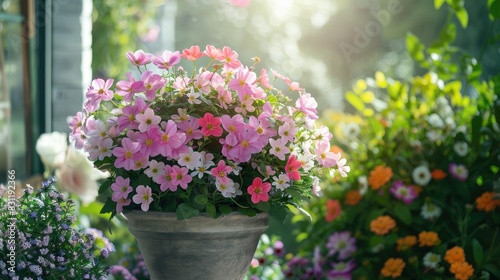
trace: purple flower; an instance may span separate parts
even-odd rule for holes
[[[463,181],[467,180],[469,173],[468,169],[463,165],[461,164],[452,163],[450,164],[449,165],[449,172],[452,176],[453,177],[459,180],[465,182]]]
[[[337,253],[338,255],[338,259],[341,260],[347,259],[349,257],[356,251],[355,238],[351,237],[350,232],[346,231],[342,232],[336,232],[331,235],[328,242],[326,246],[329,250],[328,256],[331,256]]]
[[[341,262],[333,263],[332,264],[333,269],[327,272],[328,277],[330,277],[327,279],[351,279],[351,272],[356,266],[353,259],[348,260],[350,261],[345,261]]]
[[[285,255],[285,251],[283,242],[278,240],[278,241],[275,242],[273,246],[274,250],[274,254],[279,257],[281,257]]]
[[[411,204],[414,199],[417,198],[417,194],[415,190],[412,186],[406,186],[401,180],[397,180],[399,181],[394,182],[393,186],[390,190],[390,191],[394,196],[396,198],[403,201],[403,202],[407,204]]]

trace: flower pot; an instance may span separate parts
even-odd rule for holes
[[[125,214],[128,221],[128,229],[136,238],[152,279],[161,280],[169,279],[184,280],[196,279],[233,280],[244,279],[257,246],[260,236],[268,227],[269,217],[267,213],[261,213],[252,218],[238,213],[234,213],[215,219],[207,215],[203,215],[186,220],[178,220],[175,213],[133,211]]]

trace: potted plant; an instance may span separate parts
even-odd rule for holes
[[[317,125],[317,104],[312,96],[290,79],[273,70],[270,78],[266,69],[257,70],[258,57],[253,59],[254,65],[245,66],[238,59],[238,54],[227,46],[221,49],[208,45],[203,52],[197,45],[181,51],[166,51],[159,57],[140,51],[126,53],[130,62],[137,67],[137,72],[115,83],[112,79],[95,79],[89,88],[82,112],[78,112],[71,122],[71,138],[77,147],[86,151],[96,167],[111,174],[100,187],[99,193],[107,197],[101,213],[111,213],[111,217],[123,212],[129,221],[129,229],[138,239],[145,260],[153,278],[166,279],[152,266],[167,267],[164,271],[186,273],[185,261],[177,255],[166,259],[173,251],[182,252],[190,259],[196,259],[193,279],[206,276],[208,266],[220,277],[239,279],[245,275],[260,235],[267,227],[267,213],[280,220],[286,219],[288,206],[299,207],[300,202],[318,192],[320,177],[326,172],[338,171],[344,177],[350,170],[341,154],[330,151],[331,134],[326,127]],[[224,238],[216,244],[208,245],[202,242],[196,246],[181,243],[177,249],[172,248],[172,239],[185,240],[194,229],[204,230],[203,236],[214,234]],[[220,247],[224,250],[248,248],[248,253],[238,252],[242,265],[236,264],[233,256],[213,258],[201,253],[204,246]],[[169,254],[159,248],[162,238],[157,233],[167,229],[178,233],[169,236]],[[193,63],[192,72],[176,66],[182,62]],[[243,225],[243,229],[234,229],[232,225]],[[188,275],[182,274],[179,279],[190,279]],[[205,264],[207,258],[218,263]],[[153,241],[148,246],[141,238]],[[229,270],[235,270],[233,276],[228,276]],[[285,90],[277,89],[280,82]],[[175,269],[174,259],[180,260]],[[146,219],[153,220],[148,226]],[[203,62],[205,66],[197,68]]]

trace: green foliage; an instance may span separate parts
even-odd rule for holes
[[[149,31],[153,24],[157,8],[163,1],[157,0],[133,1],[135,0],[99,0],[93,2],[93,12],[92,16],[93,20],[92,33],[92,68],[94,77],[101,76],[117,77],[122,76],[129,71],[129,62],[124,54],[129,51],[135,50],[140,48],[141,37]]]

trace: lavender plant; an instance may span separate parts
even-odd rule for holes
[[[0,185],[0,277],[14,279],[104,279],[107,269],[104,260],[114,248],[106,239],[99,235],[97,231],[79,230],[75,227],[76,217],[74,213],[75,204],[71,199],[67,199],[53,186],[52,181],[42,183],[42,187],[38,192],[29,187],[20,198],[9,196],[10,187],[7,191],[4,185]],[[98,247],[97,242],[105,245]]]

